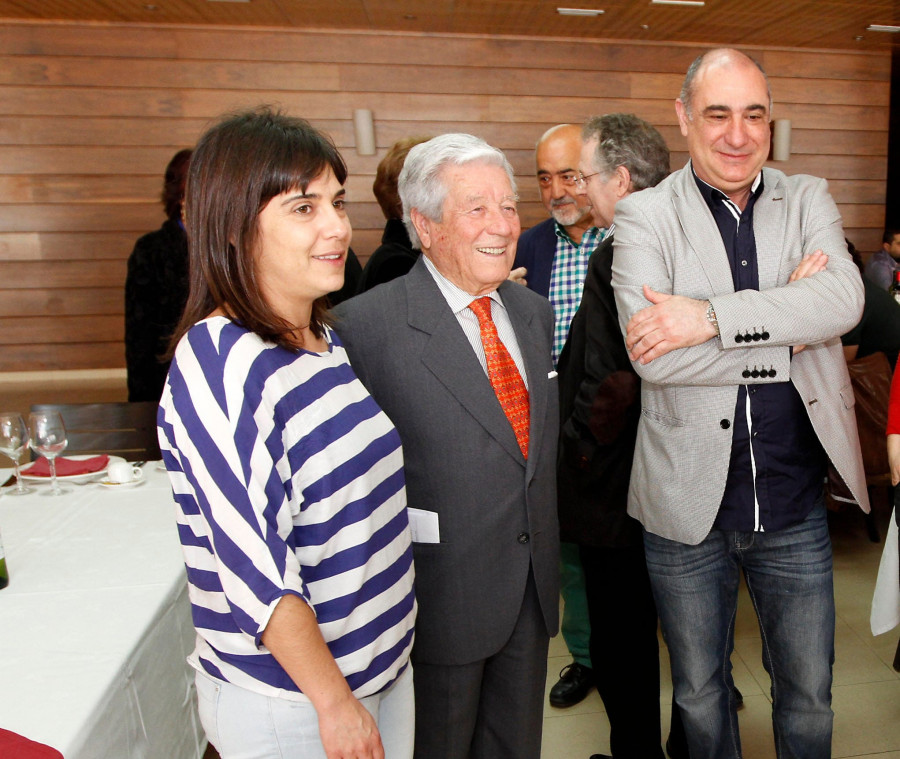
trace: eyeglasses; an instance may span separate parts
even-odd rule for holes
[[[538,177],[539,186],[544,187],[550,187],[554,176],[558,177],[564,186],[570,187],[578,184],[578,174],[570,172],[553,175],[549,174],[540,174]]]
[[[579,174],[574,183],[577,188],[581,190],[586,188],[590,179],[595,176],[602,172],[595,172],[589,175]]]

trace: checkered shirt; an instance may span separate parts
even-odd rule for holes
[[[555,367],[566,341],[570,325],[580,303],[590,255],[605,236],[607,230],[596,227],[592,227],[585,231],[580,244],[574,243],[559,223],[555,223],[557,242],[550,281],[549,298],[555,314],[555,324],[552,351],[552,360]]]

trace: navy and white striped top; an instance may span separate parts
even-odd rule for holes
[[[356,697],[374,694],[391,684],[408,662],[416,610],[401,444],[394,426],[358,380],[335,333],[326,331],[330,352],[321,354],[278,347],[221,316],[197,323],[178,344],[161,401],[158,419],[160,443],[178,507],[178,529],[184,553],[198,645],[187,661],[212,676],[262,694],[296,700],[308,700],[259,640],[279,599],[290,592],[306,600],[315,613],[324,638]]]

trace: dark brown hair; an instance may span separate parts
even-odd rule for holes
[[[295,188],[302,192],[329,167],[341,185],[346,181],[347,171],[343,159],[330,139],[302,119],[291,117],[264,107],[226,117],[207,131],[198,142],[191,159],[185,199],[185,220],[189,243],[190,289],[185,311],[168,347],[172,354],[178,341],[193,325],[219,307],[235,321],[264,339],[286,347],[298,347],[291,332],[302,325],[290,324],[275,313],[259,291],[256,278],[254,250],[258,241],[258,216],[273,197]],[[314,301],[309,328],[315,337],[322,337],[327,319],[327,297]]]
[[[403,138],[394,143],[377,167],[375,179],[373,183],[373,192],[382,210],[385,219],[402,219],[403,215],[402,205],[398,191],[398,178],[409,150],[416,145],[428,141],[431,137],[419,136]]]
[[[182,216],[183,203],[189,163],[192,153],[191,149],[183,149],[176,153],[170,161],[165,170],[162,198],[167,218],[174,221],[179,221]]]

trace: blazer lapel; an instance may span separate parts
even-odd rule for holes
[[[753,225],[757,251],[757,262],[759,277],[759,290],[766,290],[785,282],[804,251],[799,252],[797,261],[785,260],[785,245],[787,204],[784,199],[784,187],[777,173],[764,170],[764,188],[754,207],[754,218]],[[791,267],[790,271],[779,271],[783,265]]]
[[[461,413],[468,413],[512,456],[524,464],[525,462],[510,423],[506,417],[487,376],[457,320],[421,259],[406,277],[409,310],[408,325],[430,336],[421,356],[422,363],[461,405]]]
[[[716,294],[734,293],[734,285],[727,254],[715,221],[698,189],[689,163],[682,171],[678,181],[673,184],[674,195],[673,200],[674,208],[683,232],[711,286],[711,293]]]

